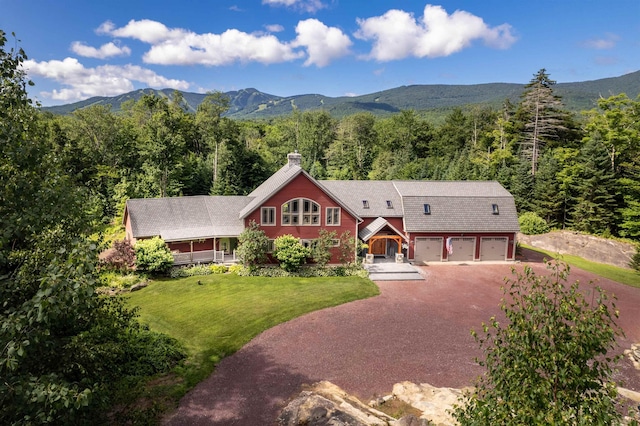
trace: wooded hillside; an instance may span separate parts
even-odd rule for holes
[[[80,109],[67,117],[42,113],[40,123],[46,130],[49,145],[75,182],[92,194],[87,206],[99,221],[110,221],[120,216],[126,198],[210,194],[247,194],[286,161],[286,154],[295,150],[303,154],[303,167],[315,177],[323,179],[386,179],[497,180],[514,194],[520,212],[535,212],[553,227],[573,229],[596,234],[640,239],[640,100],[620,94],[600,99],[596,108],[577,113],[570,112],[557,92],[555,84],[544,69],[535,74],[516,102],[506,100],[498,107],[479,105],[464,109],[454,108],[439,125],[423,118],[412,110],[403,110],[382,118],[369,113],[356,113],[336,120],[327,110],[298,111],[268,120],[234,120],[224,115],[232,106],[228,96],[221,93],[209,94],[193,113],[186,99],[177,92],[171,98],[150,93],[122,105],[124,114],[114,114],[106,104]]]

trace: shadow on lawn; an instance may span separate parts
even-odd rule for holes
[[[292,372],[289,366],[276,363],[258,346],[248,345],[235,354],[222,360],[213,373],[189,392],[181,401],[178,409],[164,419],[163,424],[172,425],[212,425],[216,426],[239,425],[271,425],[285,405],[300,392],[303,385],[314,383],[309,377]]]

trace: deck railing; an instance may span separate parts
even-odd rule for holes
[[[204,251],[178,253],[173,253],[174,261],[174,265],[196,264],[201,263],[234,263],[238,261],[235,249],[231,254],[227,254],[223,251],[213,250],[206,250]]]

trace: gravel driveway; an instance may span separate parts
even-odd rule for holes
[[[271,425],[280,410],[290,398],[297,395],[303,385],[323,380],[329,380],[366,402],[376,395],[389,394],[395,383],[406,380],[417,383],[428,383],[440,387],[460,387],[473,384],[473,379],[483,371],[473,360],[481,354],[469,331],[500,312],[498,306],[504,277],[511,275],[511,265],[497,264],[447,265],[421,266],[421,272],[427,279],[423,281],[394,281],[378,282],[382,295],[311,313],[278,326],[259,335],[234,355],[222,360],[212,375],[198,385],[181,400],[179,409],[166,419],[166,425],[235,425],[250,426]],[[619,322],[627,335],[619,342],[625,348],[640,340],[640,290],[599,278],[597,284],[618,296]],[[640,391],[640,375],[625,358],[620,366],[620,377],[628,388]],[[585,283],[595,278],[589,274],[574,268],[570,280]],[[537,270],[544,271],[544,266],[534,256],[529,263]],[[520,271],[523,265],[515,265]]]

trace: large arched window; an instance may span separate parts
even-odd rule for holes
[[[311,200],[303,198],[299,198],[290,200],[282,205],[282,210],[281,221],[282,225],[291,225],[295,226],[299,225],[308,226],[320,226],[320,205]]]

